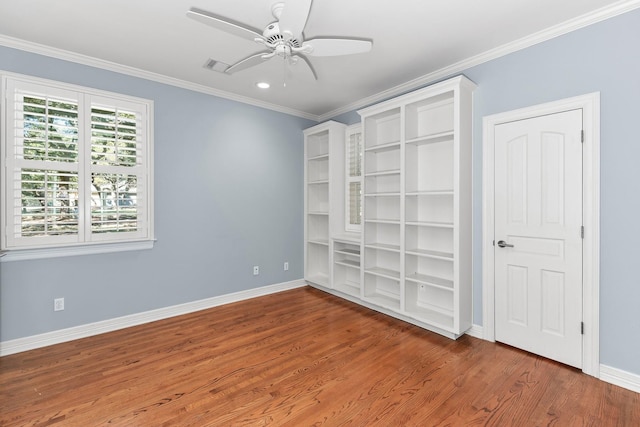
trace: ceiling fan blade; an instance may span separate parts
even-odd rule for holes
[[[284,5],[279,20],[279,24],[280,30],[286,40],[293,38],[300,40],[302,39],[302,34],[308,18],[311,6],[312,0],[288,0]]]
[[[309,60],[309,59],[302,55],[292,55],[295,57],[299,59],[297,62],[298,63],[302,62],[300,61],[301,59],[303,63],[305,63],[309,70],[312,74],[315,80],[318,80],[317,75],[314,68]]]
[[[187,13],[188,17],[205,24],[239,37],[253,41],[257,38],[264,40],[264,37],[259,30],[252,28],[243,24],[198,8],[191,8]]]
[[[352,54],[363,53],[370,51],[373,44],[371,40],[350,39],[332,38],[318,38],[307,40],[303,43],[303,48],[307,47],[311,47],[311,50],[304,50],[305,54],[312,56],[336,56]]]
[[[224,72],[227,74],[232,74],[239,71],[258,65],[269,59],[273,56],[269,51],[265,51],[254,54],[244,59],[243,59],[227,68]]]

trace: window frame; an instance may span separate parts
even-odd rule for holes
[[[3,206],[0,210],[0,262],[134,250],[149,249],[153,247],[154,238],[153,205],[153,128],[154,106],[152,100],[19,74],[0,71],[2,106],[0,117],[0,165],[2,172],[2,184],[0,188],[0,198]],[[9,218],[16,210],[14,193],[16,180],[15,176],[17,165],[26,162],[15,156],[15,127],[16,113],[13,105],[17,91],[26,88],[44,97],[59,94],[74,95],[78,105],[78,161],[68,168],[78,168],[78,195],[82,198],[91,193],[89,184],[93,173],[110,173],[91,162],[91,124],[92,108],[108,107],[116,109],[128,106],[134,108],[135,113],[140,113],[141,121],[138,126],[141,143],[139,148],[140,162],[130,169],[130,174],[143,183],[135,190],[144,194],[136,199],[141,201],[138,216],[138,230],[133,232],[91,233],[91,210],[90,197],[78,205],[78,217],[85,217],[84,226],[79,223],[77,232],[70,238],[46,237],[36,237],[28,243],[20,242],[21,237],[14,237],[14,224]],[[51,168],[56,169],[62,162],[51,162]],[[46,164],[47,160],[35,160],[27,162]],[[128,168],[121,166],[113,166],[112,171]],[[42,166],[35,170],[47,170]]]
[[[345,180],[344,184],[345,202],[345,232],[361,233],[362,229],[362,202],[363,174],[362,168],[363,146],[364,144],[362,132],[362,126],[360,122],[347,127],[345,131],[345,142],[344,146],[345,158]],[[351,135],[360,134],[360,160],[361,162],[360,175],[356,177],[351,177],[350,172],[350,145]],[[360,183],[361,194],[360,195],[360,205],[361,209],[360,214],[360,224],[352,224],[351,221],[350,209],[351,205],[350,194],[350,183]]]

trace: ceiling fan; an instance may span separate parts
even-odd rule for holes
[[[312,0],[290,0],[286,3],[282,2],[275,3],[270,10],[276,21],[269,23],[262,32],[257,29],[219,15],[197,8],[192,8],[187,12],[187,16],[197,21],[242,38],[254,41],[264,46],[267,50],[253,54],[227,67],[223,72],[227,74],[231,74],[257,65],[274,57],[279,57],[293,65],[301,61],[307,65],[313,76],[317,81],[317,75],[307,56],[335,56],[362,53],[370,51],[372,47],[372,41],[367,39],[359,39],[336,37],[321,37],[305,40],[303,33],[310,11]]]

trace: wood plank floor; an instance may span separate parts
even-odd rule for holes
[[[308,426],[465,426],[640,426],[640,394],[607,384],[571,368],[509,347],[464,336],[456,342],[310,288],[301,288],[76,341],[0,358],[0,426],[252,426],[275,425]]]

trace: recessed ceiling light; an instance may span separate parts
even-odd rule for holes
[[[259,88],[264,89],[268,89],[270,86],[270,84],[266,82],[259,82],[255,85]]]

